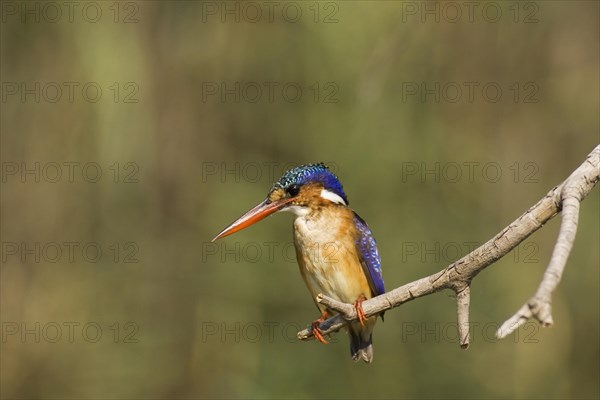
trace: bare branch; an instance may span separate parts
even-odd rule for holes
[[[317,302],[318,302],[324,305],[328,308],[332,310],[336,311],[342,315],[345,319],[350,321],[357,318],[356,311],[354,307],[350,304],[341,302],[329,297],[322,294],[317,295]]]
[[[538,202],[494,237],[472,252],[438,272],[392,290],[362,303],[364,314],[368,317],[399,306],[411,300],[446,289],[456,292],[458,325],[461,348],[467,348],[469,344],[469,319],[470,285],[473,278],[484,269],[505,255],[556,215],[563,209],[563,219],[556,247],[541,284],[533,298],[512,317],[503,324],[498,333],[499,337],[504,337],[526,321],[530,317],[534,316],[543,324],[547,325],[552,323],[550,308],[550,297],[559,282],[574,239],[577,226],[579,203],[588,195],[600,178],[600,144],[588,156],[585,162],[561,184],[551,190]],[[352,305],[339,302],[321,294],[317,300],[331,309],[340,313],[321,323],[319,327],[323,334],[333,333],[358,317]],[[312,335],[311,329],[306,329],[298,333],[298,338],[304,340],[309,339]]]
[[[506,337],[533,316],[544,326],[551,326],[553,322],[551,310],[551,296],[560,281],[569,255],[573,246],[578,224],[580,203],[598,180],[598,165],[597,161],[599,146],[588,157],[585,163],[579,168],[564,182],[561,194],[562,204],[562,220],[558,238],[549,264],[545,272],[542,280],[534,296],[500,327],[495,335],[499,338]],[[589,181],[587,173],[595,170],[596,174],[595,181]]]
[[[466,286],[462,291],[457,293],[457,319],[458,323],[459,343],[462,349],[468,349],[470,341],[469,326],[469,316],[470,294],[470,287]]]

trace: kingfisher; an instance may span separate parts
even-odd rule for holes
[[[328,343],[319,329],[319,324],[336,313],[317,302],[317,296],[321,293],[342,302],[353,304],[359,319],[347,325],[350,341],[350,352],[353,360],[371,363],[373,359],[372,332],[377,319],[377,315],[366,318],[361,302],[385,292],[379,253],[373,236],[365,221],[349,207],[348,199],[338,178],[322,163],[298,166],[289,170],[272,186],[265,200],[257,205],[220,232],[213,241],[237,232],[277,212],[286,211],[294,214],[293,230],[296,255],[301,275],[321,315],[311,324],[315,339],[323,343]]]

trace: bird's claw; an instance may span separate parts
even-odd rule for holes
[[[315,339],[324,344],[329,344],[329,343],[324,337],[319,327],[320,323],[324,321],[328,316],[328,314],[325,310],[322,314],[318,319],[312,322],[312,332],[315,338]]]
[[[361,295],[355,302],[354,305],[357,315],[359,323],[364,327],[366,320],[367,319],[362,306],[362,302],[366,300],[366,297]]]
[[[312,324],[312,332],[315,338],[315,339],[324,344],[329,344],[329,342],[323,336],[319,327],[319,321],[314,321]]]

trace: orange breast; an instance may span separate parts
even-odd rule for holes
[[[294,235],[297,258],[301,273],[313,299],[320,293],[347,303],[353,303],[361,296],[368,298],[372,297],[368,281],[363,271],[354,241],[355,234],[352,219],[352,211],[345,207],[326,207],[305,216],[297,217],[294,223]],[[323,311],[323,306],[317,305]]]

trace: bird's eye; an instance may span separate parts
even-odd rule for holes
[[[300,186],[296,184],[290,185],[287,189],[288,194],[293,197],[298,195],[298,194],[300,190]]]

